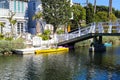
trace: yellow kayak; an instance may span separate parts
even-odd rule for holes
[[[70,50],[69,49],[69,48],[62,47],[60,48],[56,48],[50,49],[38,50],[35,51],[35,54],[46,53],[56,52],[65,51],[65,52]]]

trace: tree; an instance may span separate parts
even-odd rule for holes
[[[112,21],[116,21],[117,18],[116,17],[112,12],[109,17],[110,20]]]
[[[118,18],[120,18],[120,11],[118,10],[115,11],[115,16]]]
[[[93,7],[91,3],[90,2],[86,8],[86,24],[92,23],[94,20],[94,13],[93,15],[94,12]]]
[[[11,10],[9,14],[10,16],[8,18],[11,28],[11,33],[13,38],[14,32],[14,27],[17,22],[18,21],[12,18],[15,16],[15,12],[14,14]]]
[[[42,12],[39,12],[35,14],[32,18],[34,20],[36,20],[36,33],[40,33],[40,22],[39,21],[42,17],[43,16]]]
[[[3,33],[3,27],[6,25],[2,22],[0,22],[1,32],[2,35]]]
[[[48,24],[52,24],[54,28],[53,33],[55,33],[57,29],[58,25],[62,24],[66,24],[70,22],[71,14],[71,9],[72,11],[70,4],[71,6],[70,1],[71,0],[40,0],[42,1],[43,13],[44,17],[43,15],[43,19],[45,19]]]
[[[108,13],[109,7],[105,6],[98,6],[97,4],[96,8],[96,12],[104,11]],[[112,13],[115,14],[116,17],[119,18],[120,18],[120,11],[119,10],[115,10],[115,8],[112,8]]]
[[[95,16],[95,21],[98,22],[104,22],[108,21],[108,13],[104,11],[99,11],[101,12],[97,12]]]
[[[109,14],[107,12],[103,11],[99,12],[95,15],[95,21],[98,22],[104,22],[109,21],[110,18],[112,20],[110,21],[115,21],[116,20],[116,16],[112,13],[111,13],[109,18]]]
[[[74,5],[72,6],[73,10],[73,12],[74,20],[73,18],[74,22],[73,25],[75,22],[76,26],[82,25],[81,24],[81,22],[79,21],[85,20],[86,16],[86,13],[84,8],[80,5]]]
[[[110,9],[106,6],[98,6],[97,4],[96,8],[96,12],[103,11],[108,12],[108,9]]]

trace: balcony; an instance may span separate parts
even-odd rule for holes
[[[9,14],[9,9],[4,9],[0,8],[0,17],[7,17]]]
[[[28,18],[27,15],[28,14],[22,13],[16,13],[15,16],[17,18]]]
[[[11,10],[7,9],[4,9],[0,8],[0,17],[8,17],[9,15],[9,11]],[[16,12],[15,17],[16,18],[22,18],[23,19],[28,18],[27,15],[27,14],[20,12],[22,13],[18,12],[20,13]]]

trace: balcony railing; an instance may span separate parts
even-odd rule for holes
[[[9,9],[0,9],[0,17],[4,17],[9,15]]]
[[[16,12],[15,17],[22,17],[26,18],[27,16],[27,14],[23,13],[17,13]]]
[[[8,9],[0,9],[0,17],[6,17],[11,16],[9,14],[10,10]],[[16,18],[20,17],[27,18],[27,14],[20,12],[22,13],[18,12],[20,13],[16,12],[15,15]]]

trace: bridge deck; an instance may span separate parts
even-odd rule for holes
[[[120,36],[120,33],[88,33],[88,34],[78,37],[71,39],[61,42],[58,43],[58,45],[63,45],[68,44],[72,43],[70,44],[75,43],[81,41],[82,41],[92,38],[96,36]]]
[[[118,22],[105,22],[93,23],[92,22],[90,26],[84,28],[80,28],[80,27],[77,29],[69,33],[63,34],[59,36],[58,37],[58,45],[62,45],[75,43],[81,41],[86,40],[92,38],[96,36],[120,36],[120,22],[116,21]]]

